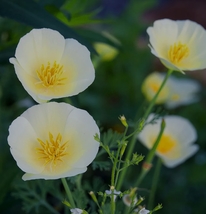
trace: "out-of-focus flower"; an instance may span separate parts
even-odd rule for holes
[[[110,190],[106,190],[105,193],[110,196],[111,196],[113,191],[114,196],[114,200],[115,200],[117,196],[121,194],[121,191],[119,191],[115,190],[113,186],[112,187],[111,185]]]
[[[196,153],[199,147],[193,144],[197,138],[197,134],[195,129],[191,123],[186,119],[182,117],[178,116],[165,116],[164,118],[166,125],[164,132],[157,148],[156,153],[163,161],[164,165],[171,168],[176,166],[182,163],[187,159]],[[151,149],[156,140],[158,135],[160,131],[160,126],[162,118],[157,119],[155,124],[147,124],[142,131],[138,136],[138,138],[142,144],[146,146],[149,149]],[[148,122],[155,116],[152,114],[148,118]]]
[[[170,76],[168,80],[168,85],[170,93],[166,102],[165,101],[165,106],[170,109],[175,108],[182,105],[187,105],[198,101],[199,99],[199,97],[197,93],[200,91],[201,87],[199,83],[197,81],[190,79],[177,78],[173,76]]]
[[[199,100],[199,96],[197,94],[198,91],[200,91],[200,85],[197,81],[189,79],[178,78],[173,76],[170,76],[162,90],[159,95],[157,99],[156,104],[162,104],[164,103],[166,107],[171,109],[182,105],[187,105],[198,101]],[[142,87],[142,91],[148,101],[151,101],[154,96],[159,88],[165,76],[165,74],[156,72],[154,72],[147,76],[143,83]]]
[[[148,101],[151,101],[152,99],[155,95],[159,89],[160,86],[164,79],[164,76],[156,72],[154,72],[152,73],[146,77],[146,78],[143,82],[142,87],[142,91]],[[166,83],[156,100],[156,104],[161,104],[165,102],[168,98],[170,90],[169,92],[169,88],[167,83]]]
[[[75,209],[70,209],[71,213],[74,214],[89,214],[87,212],[83,210],[78,208],[73,208]]]
[[[10,58],[10,63],[14,64],[15,71],[24,88],[33,98],[33,99],[39,103],[45,102],[54,98],[66,97],[75,95],[86,89],[94,80],[95,73],[93,65],[90,58],[90,53],[86,47],[82,45],[74,39],[65,39],[58,31],[42,28],[44,29],[34,29],[30,32],[21,38],[17,46],[15,54],[15,58]]]
[[[94,47],[95,49],[99,55],[102,61],[110,61],[114,59],[118,53],[118,50],[114,47],[105,43],[94,43]]]
[[[20,169],[26,173],[22,176],[23,180],[42,179],[56,179],[66,177],[74,176],[78,174],[83,173],[87,170],[87,166],[92,162],[98,152],[99,144],[98,142],[94,140],[94,134],[99,134],[99,130],[93,118],[85,111],[74,107],[68,104],[51,102],[51,103],[42,104],[34,106],[25,111],[23,114],[13,121],[9,128],[8,142],[10,146],[10,150]]]
[[[175,21],[168,19],[163,19],[155,21],[153,27],[149,27],[147,30],[149,37],[151,51],[155,56],[159,58],[164,65],[168,68],[173,70],[177,70],[182,72],[186,70],[195,70],[202,69],[206,68],[206,32],[204,28],[200,25],[194,22],[189,20],[179,21]]]
[[[146,208],[142,208],[139,212],[139,214],[147,214],[151,211],[144,209]]]
[[[132,204],[132,199],[130,195],[128,194],[127,194],[123,196],[123,200],[124,204],[128,206],[129,208]],[[133,205],[135,205],[138,201],[136,197],[133,199]]]

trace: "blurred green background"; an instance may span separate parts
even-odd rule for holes
[[[93,116],[104,132],[111,128],[119,133],[123,130],[118,118],[122,113],[132,123],[138,110],[140,118],[146,106],[141,107],[144,99],[141,89],[141,85],[145,77],[154,70],[165,71],[165,69],[151,53],[147,45],[149,41],[145,30],[157,19],[165,18],[178,19],[191,19],[206,27],[206,18],[203,10],[206,6],[205,1],[192,1],[124,0],[118,1],[98,0],[40,0],[36,1],[26,0],[0,0],[0,176],[0,213],[4,214],[15,213],[27,213],[22,208],[22,197],[19,188],[31,193],[34,188],[46,185],[45,181],[39,182],[24,182],[19,178],[24,174],[17,166],[10,153],[7,141],[8,127],[14,119],[35,103],[23,88],[16,76],[13,66],[9,63],[8,59],[13,56],[19,39],[33,28],[40,28],[45,27],[57,30],[66,38],[73,37],[89,48],[96,72],[95,82],[85,91],[71,99],[72,103],[77,107],[85,109]],[[206,151],[206,71],[187,72],[186,76],[198,80],[202,86],[200,102],[168,111],[162,106],[156,106],[154,110],[182,116],[189,119],[197,129],[198,135],[197,143],[200,147],[198,153],[183,164],[173,169],[162,167],[161,174],[155,199],[155,204],[162,203],[164,208],[157,213],[164,214],[204,214],[206,209]],[[119,53],[111,60],[105,61],[95,53],[94,42],[102,42],[115,47]],[[40,190],[40,195],[48,199],[53,207],[61,213],[66,213],[69,211],[61,211],[61,205],[52,198],[55,193],[54,186],[58,187],[58,181],[49,181],[49,194],[44,195]],[[84,175],[84,180],[101,176],[100,181],[109,182],[109,171],[97,171],[94,175],[90,168]],[[141,185],[142,190],[137,193],[147,198],[148,191],[151,187],[154,170],[153,168]],[[140,166],[130,169],[124,184],[123,190],[132,187],[132,183],[138,175]],[[148,152],[138,141],[134,150],[143,155]],[[51,213],[40,207],[39,211],[34,208],[27,209],[28,213]],[[95,191],[104,187],[101,182],[96,187],[91,183]],[[105,31],[116,38],[118,42],[106,36]],[[61,99],[57,101],[67,102],[69,99]],[[61,201],[63,196],[56,197]]]

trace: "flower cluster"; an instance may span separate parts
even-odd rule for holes
[[[98,151],[99,143],[94,140],[94,135],[99,134],[99,130],[93,118],[85,111],[64,103],[51,102],[43,104],[36,105],[28,109],[20,116],[12,122],[9,129],[8,144],[9,142],[11,152],[19,167],[24,171],[23,180],[40,179],[55,179],[73,176],[85,172],[88,166],[94,159]],[[20,39],[16,50],[15,57],[9,60],[14,66],[17,76],[26,90],[37,102],[42,103],[57,98],[75,95],[86,89],[94,81],[94,69],[90,58],[90,54],[86,47],[82,45],[74,39],[65,39],[59,32],[49,29],[35,29]]]
[[[206,31],[202,26],[191,21],[174,21],[167,19],[154,21],[154,26],[147,29],[149,36],[151,52],[169,69],[167,75],[155,72],[149,75],[142,84],[142,91],[150,104],[141,119],[135,124],[133,132],[129,134],[127,132],[130,125],[123,114],[119,118],[125,129],[123,136],[112,149],[100,141],[100,131],[92,116],[86,111],[63,102],[48,102],[54,99],[77,95],[91,85],[95,77],[95,72],[93,64],[90,58],[90,52],[86,47],[74,39],[65,39],[59,32],[49,29],[34,29],[19,40],[14,57],[10,58],[10,62],[14,65],[16,75],[29,95],[38,103],[24,112],[12,122],[9,128],[8,144],[12,155],[20,169],[26,173],[22,176],[23,181],[35,179],[61,179],[65,187],[64,178],[71,177],[86,172],[88,165],[95,159],[100,145],[105,150],[113,164],[110,189],[97,194],[103,197],[102,204],[109,198],[111,199],[111,213],[114,214],[116,207],[115,202],[123,196],[123,201],[131,213],[148,214],[160,209],[160,204],[156,209],[150,211],[139,205],[144,199],[138,200],[135,192],[141,180],[146,174],[145,170],[139,177],[138,182],[130,193],[121,191],[118,187],[118,179],[121,175],[123,181],[127,166],[136,165],[144,158],[136,153],[131,154],[132,149],[128,150],[128,157],[124,158],[124,154],[127,147],[133,148],[128,139],[133,136],[133,146],[137,139],[150,150],[146,159],[147,171],[151,167],[154,154],[158,155],[165,166],[172,168],[182,163],[197,152],[199,148],[195,143],[197,137],[197,133],[193,125],[184,117],[167,115],[154,120],[155,114],[151,112],[154,104],[164,104],[169,109],[182,105],[186,105],[198,101],[196,94],[200,89],[200,85],[193,80],[177,78],[169,75],[175,70],[180,71],[202,69],[206,68]],[[100,55],[102,61],[113,59],[118,53],[116,49],[97,42],[94,47]],[[68,193],[68,188],[65,188],[70,200],[64,203],[70,208],[70,212],[76,214],[88,212],[78,207]],[[100,213],[103,213],[101,206],[92,190],[90,194]]]

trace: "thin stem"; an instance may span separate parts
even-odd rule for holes
[[[146,158],[145,162],[143,164],[141,172],[139,177],[136,183],[135,182],[135,186],[139,186],[142,181],[147,173],[148,173],[151,167],[151,163],[154,157],[155,153],[160,141],[165,128],[165,122],[166,121],[162,120],[161,127],[159,134],[152,148],[149,152],[149,153]]]
[[[143,119],[144,119],[146,120],[152,109],[155,104],[156,100],[158,97],[160,93],[166,82],[171,74],[172,74],[173,70],[168,70],[168,71],[164,79],[157,92],[151,101],[150,104],[147,109],[143,117]]]
[[[154,175],[152,180],[153,180],[150,194],[149,196],[148,209],[152,210],[154,205],[153,206],[154,202],[155,193],[156,191],[158,182],[161,169],[162,162],[160,158],[159,157],[155,168],[155,170]]]
[[[72,208],[76,208],[75,203],[73,199],[72,194],[69,187],[65,178],[61,178],[64,188],[66,192],[67,196],[69,200],[70,205],[71,203]]]
[[[171,74],[172,74],[173,70],[168,70],[168,71],[165,77],[156,94],[151,101],[150,104],[147,109],[145,113],[142,118],[143,121],[145,121],[150,113],[152,109],[155,104],[156,100],[165,84]],[[138,133],[137,133],[133,135],[131,142],[129,146],[129,148],[126,155],[126,159],[130,159],[135,146],[135,144]],[[117,189],[121,189],[123,183],[127,170],[127,168],[126,168],[121,172],[117,186]],[[135,130],[137,129],[139,124],[136,124],[135,126]],[[126,165],[125,163],[123,167]]]

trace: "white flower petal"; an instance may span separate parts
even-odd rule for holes
[[[26,172],[33,173],[39,173],[43,170],[43,166],[38,163],[38,160],[36,155],[36,142],[37,136],[31,125],[28,120],[22,117],[18,117],[17,119],[13,121],[9,128],[10,135],[8,137],[8,144],[9,142],[11,152],[19,167],[21,169]]]
[[[90,59],[90,53],[86,47],[80,44],[80,43],[73,39],[66,39],[66,42],[63,56],[60,63],[64,65],[64,67],[68,69],[64,71],[68,73],[67,76],[69,77],[68,82],[69,83],[64,86],[68,88],[67,96],[75,95],[84,90],[94,81],[94,77],[95,73],[93,65]]]
[[[175,156],[174,155],[170,155],[173,156],[170,158],[167,156],[162,156],[158,155],[162,158],[164,165],[170,168],[176,167],[178,165],[182,163],[192,156],[198,151],[199,147],[198,145],[190,145],[192,146],[183,147],[181,150],[181,152],[179,158],[177,158],[173,159],[175,158],[171,158]]]

